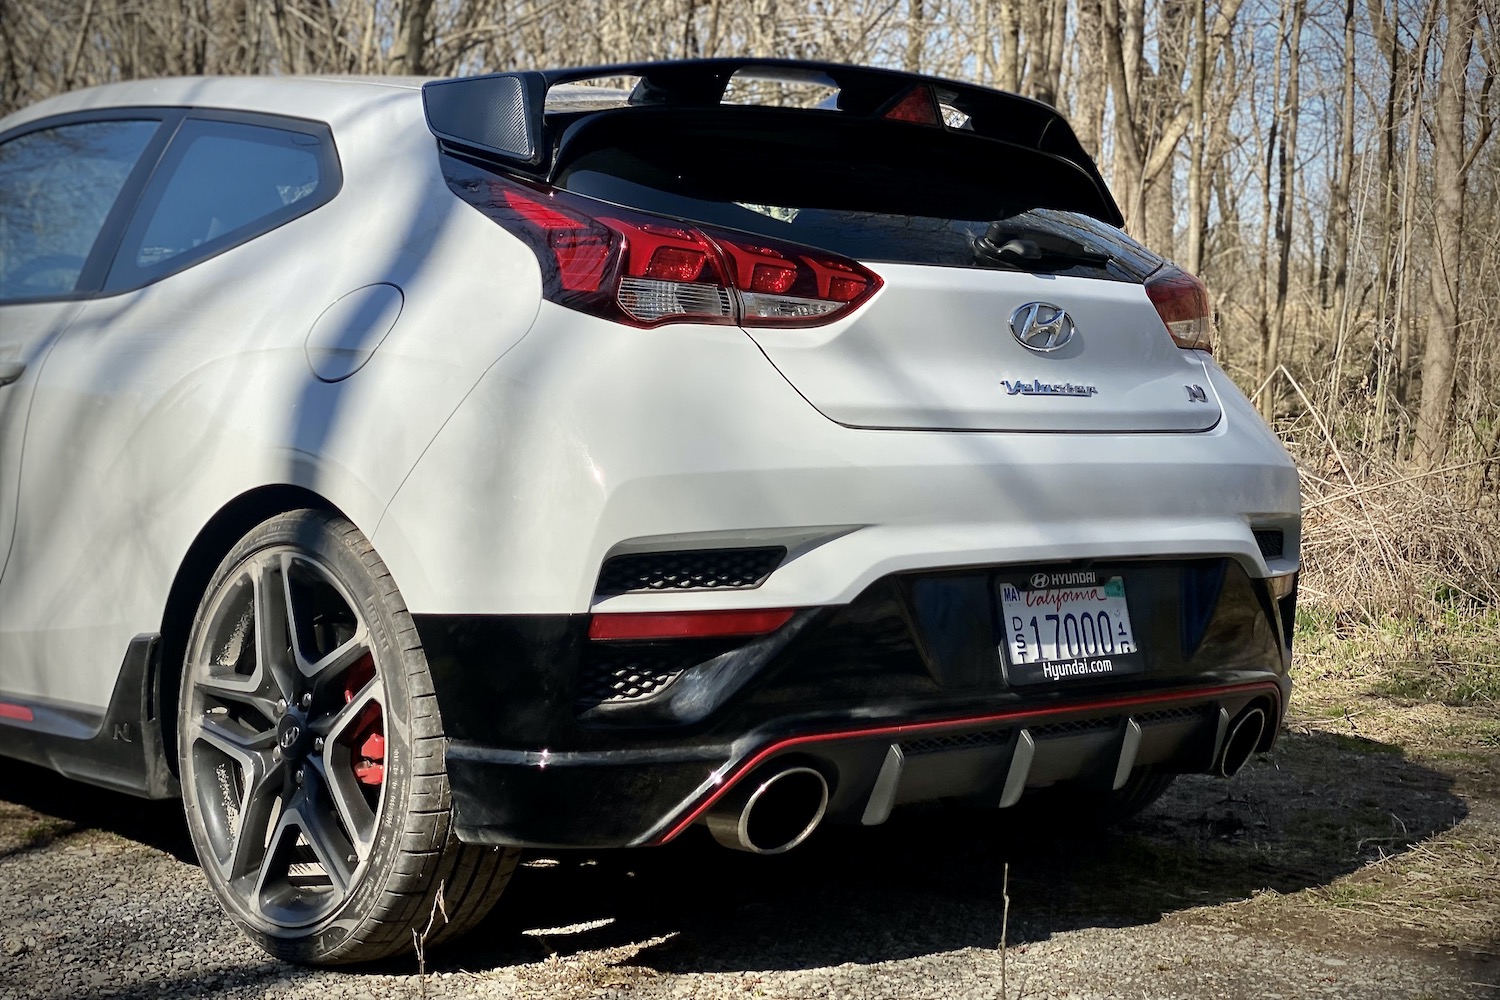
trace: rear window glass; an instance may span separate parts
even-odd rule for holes
[[[615,148],[588,152],[573,159],[558,178],[559,187],[603,201],[681,219],[814,246],[860,260],[960,267],[1007,267],[991,253],[981,252],[980,244],[998,221],[1008,235],[1075,245],[1109,259],[1109,263],[1057,261],[1041,270],[1138,282],[1158,266],[1160,260],[1113,227],[1079,212],[1048,206],[1050,191],[1039,183],[1032,197],[997,178],[988,185],[971,170],[946,170],[940,162],[914,169],[907,163],[861,164],[847,157],[810,155],[774,156],[783,150],[766,149],[751,170],[703,162],[698,156],[680,156],[665,161],[656,154]]]

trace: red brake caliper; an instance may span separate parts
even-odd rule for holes
[[[383,714],[379,703],[371,703],[361,712],[351,729],[352,765],[355,778],[363,784],[377,786],[384,782],[385,739],[383,733]],[[354,699],[358,692],[376,675],[373,660],[368,654],[348,670],[344,691],[346,704]]]

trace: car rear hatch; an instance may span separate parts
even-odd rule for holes
[[[1042,432],[1195,432],[1212,428],[1222,415],[1199,351],[1182,349],[1204,341],[1168,332],[1175,294],[1184,289],[1203,308],[1189,322],[1207,326],[1202,287],[1116,229],[1121,217],[1090,160],[1054,110],[1010,95],[906,74],[802,64],[714,61],[501,77],[515,94],[521,139],[497,132],[487,117],[489,145],[465,138],[484,131],[466,118],[479,101],[460,99],[459,84],[430,85],[429,120],[449,148],[509,158],[513,172],[575,197],[568,205],[598,219],[612,206],[694,225],[706,245],[812,247],[865,266],[881,287],[844,309],[803,322],[744,323],[766,356],[809,402],[834,421],[861,428]],[[631,77],[628,90],[569,86],[570,80]],[[771,106],[729,103],[750,93],[772,96]]]
[[[751,330],[752,335],[784,376],[821,412],[840,423],[856,427],[1012,431],[1203,431],[1215,425],[1221,415],[1200,356],[1177,348],[1140,285],[1084,278],[890,264],[874,267],[886,282],[882,292],[865,308],[821,337],[794,330]],[[1076,329],[1068,343],[1048,353],[1026,348],[1014,332],[1033,312],[1065,310]]]

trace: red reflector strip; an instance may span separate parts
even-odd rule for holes
[[[722,637],[765,634],[778,629],[792,617],[795,609],[759,609],[753,610],[644,613],[606,613],[592,615],[588,636],[592,640],[647,640],[704,637]]]
[[[33,711],[28,707],[6,703],[0,703],[0,719],[8,719],[25,722],[35,721]]]

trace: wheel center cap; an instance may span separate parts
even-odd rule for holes
[[[277,743],[284,757],[292,759],[300,759],[305,756],[311,742],[311,732],[306,720],[298,714],[289,712],[280,719],[277,728]]]

